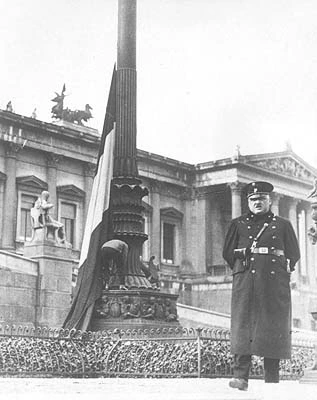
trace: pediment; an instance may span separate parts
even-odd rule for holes
[[[274,156],[269,156],[261,158],[250,158],[247,163],[260,168],[286,176],[304,180],[307,181],[313,181],[316,176],[316,170],[308,164],[302,160],[292,155],[276,155]]]
[[[182,219],[183,217],[183,213],[173,207],[169,207],[161,209],[161,215],[165,216],[166,217],[177,219]]]
[[[84,198],[85,196],[85,192],[81,189],[74,185],[70,184],[70,185],[57,186],[57,191],[59,195],[63,195],[72,198]]]
[[[47,190],[48,186],[48,184],[40,179],[33,175],[29,175],[31,176],[26,176],[18,177],[16,178],[16,182],[18,186],[23,186],[34,189],[39,190]]]

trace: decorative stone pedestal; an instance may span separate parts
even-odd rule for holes
[[[38,293],[38,326],[48,326],[54,328],[60,328],[65,318],[70,307],[71,300],[72,278],[72,271],[75,261],[71,259],[71,250],[65,248],[65,246],[57,245],[54,240],[43,239],[30,242],[26,242],[24,248],[24,256],[38,261],[39,265],[39,269],[40,287]]]
[[[179,326],[177,314],[176,302],[178,295],[171,294],[149,289],[150,290],[113,290],[103,291],[102,298],[97,301],[89,329],[93,331],[99,331],[118,328],[121,329],[135,329],[173,327]]]

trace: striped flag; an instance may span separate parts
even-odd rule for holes
[[[76,329],[87,330],[92,315],[95,302],[101,295],[102,289],[100,249],[102,245],[107,239],[107,231],[110,197],[111,182],[113,175],[113,166],[115,135],[116,95],[116,70],[114,66],[108,101],[98,157],[97,165],[92,190],[87,216],[81,252],[78,277],[71,308],[68,315],[65,320],[62,328],[69,329]]]

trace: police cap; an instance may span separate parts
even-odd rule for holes
[[[246,188],[247,196],[248,198],[253,195],[266,194],[268,194],[272,192],[274,188],[273,185],[268,182],[260,181],[255,181],[257,182],[252,182],[247,185]]]

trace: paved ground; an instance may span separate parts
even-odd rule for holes
[[[65,400],[69,399],[84,400],[117,400],[121,399],[132,400],[208,400],[281,400],[317,400],[317,385],[307,384],[301,384],[296,381],[283,381],[279,384],[266,384],[259,380],[251,380],[249,384],[249,390],[244,392],[228,387],[228,379],[124,379],[120,378],[86,379],[76,379],[0,378],[0,393],[1,399],[10,400]]]

